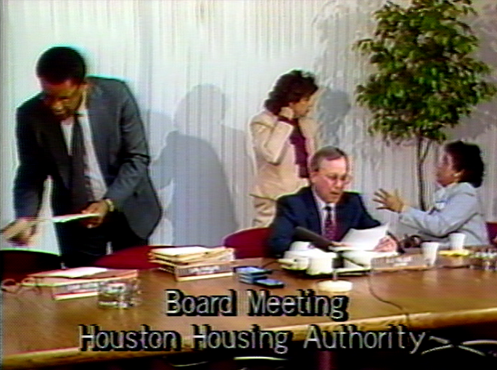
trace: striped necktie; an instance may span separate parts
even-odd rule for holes
[[[335,211],[334,207],[327,205],[324,209],[326,212],[324,224],[323,236],[327,238],[329,240],[333,242],[336,236],[336,224],[334,215],[334,211]]]

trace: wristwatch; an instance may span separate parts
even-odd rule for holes
[[[104,200],[108,207],[108,212],[114,212],[115,210],[115,206],[112,200],[108,198],[104,198],[103,200]]]

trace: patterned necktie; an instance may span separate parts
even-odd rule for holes
[[[76,115],[75,114],[74,119],[71,146],[71,190],[72,212],[80,212],[87,204],[89,200],[89,196],[87,184],[87,180],[85,174],[85,151],[83,135],[81,125]]]
[[[327,206],[323,208],[325,209],[326,213],[325,217],[323,235],[325,237],[330,241],[334,241],[336,232],[336,225],[334,215],[334,210],[335,209],[328,205]]]

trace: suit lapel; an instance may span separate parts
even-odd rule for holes
[[[321,224],[321,220],[319,214],[318,207],[315,200],[314,196],[310,187],[302,189],[303,195],[303,200],[305,208],[309,212],[306,212],[307,216],[306,221],[309,229],[313,231],[322,235]]]
[[[70,161],[67,147],[62,130],[60,121],[57,119],[41,104],[37,108],[38,112],[33,115],[37,121],[36,125],[39,129],[41,145],[47,148],[54,159],[56,167],[66,187],[69,188],[70,184]]]
[[[336,207],[336,211],[337,233],[336,235],[341,239],[344,235],[344,230],[349,230],[351,226],[352,222],[352,218],[353,214],[352,213],[353,211],[350,206],[350,202],[348,201],[349,195],[345,192]]]
[[[91,132],[92,140],[96,156],[103,175],[105,173],[101,163],[106,163],[106,155],[109,143],[106,142],[108,122],[111,122],[112,118],[108,116],[108,111],[104,108],[108,105],[104,102],[101,88],[90,80],[87,92],[86,105]]]

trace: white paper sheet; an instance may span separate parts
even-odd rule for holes
[[[85,214],[70,214],[58,216],[55,216],[50,219],[47,220],[56,223],[62,223],[70,221],[99,216],[99,214],[97,213],[89,213]]]
[[[358,229],[350,229],[341,241],[340,244],[343,243],[345,249],[373,250],[378,244],[381,239],[386,236],[388,224],[380,225],[380,226],[368,229],[356,230]]]
[[[155,248],[151,250],[151,253],[156,254],[158,254],[170,256],[176,256],[207,252],[212,249],[210,249],[205,247],[197,246],[186,246],[186,247],[164,248]]]
[[[26,231],[37,224],[50,222],[57,223],[63,223],[76,220],[95,217],[100,215],[97,213],[90,213],[86,214],[70,214],[58,216],[55,216],[51,218],[22,219],[17,220],[11,223],[2,229],[1,228],[2,240],[6,242],[10,241],[15,238],[20,234]]]
[[[71,268],[63,270],[59,270],[47,273],[43,273],[43,276],[56,277],[72,278],[76,278],[95,275],[95,274],[104,272],[109,270],[107,268],[95,267],[79,267],[75,268]]]

